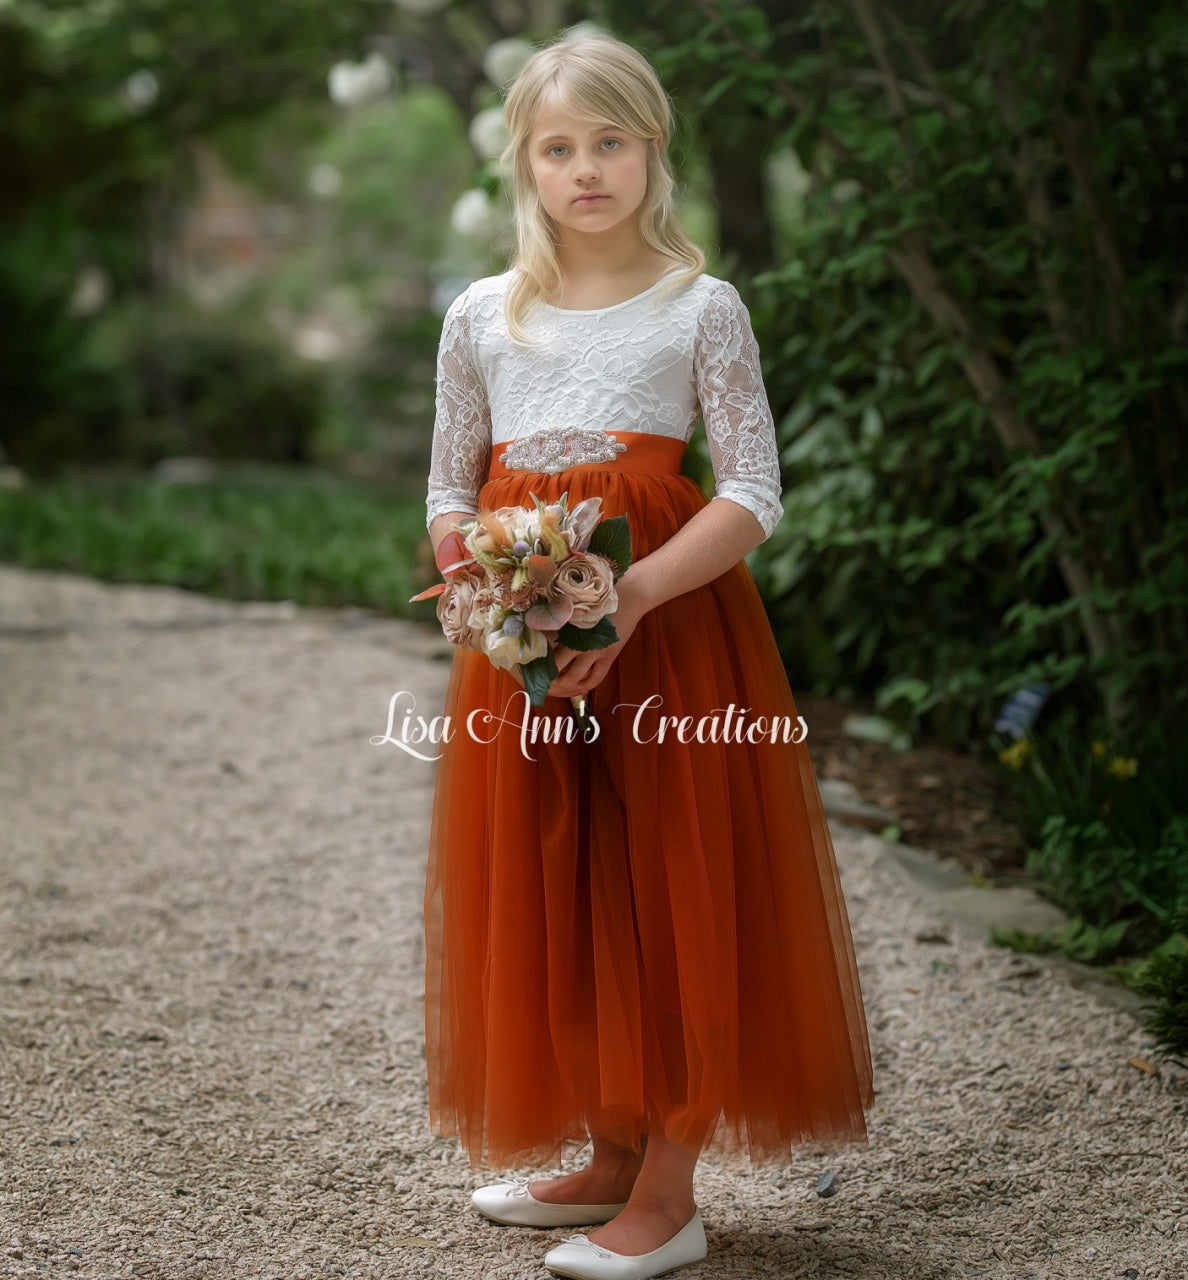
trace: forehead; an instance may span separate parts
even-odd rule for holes
[[[607,120],[593,119],[567,104],[560,97],[552,96],[543,101],[533,123],[531,134],[532,138],[589,136],[610,130],[619,130],[621,126]]]

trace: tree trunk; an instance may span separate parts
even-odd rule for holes
[[[764,179],[765,159],[762,147],[755,144],[761,130],[757,129],[745,143],[713,134],[709,137],[707,146],[718,213],[720,249],[723,255],[734,260],[738,274],[750,277],[770,268],[774,260],[774,244]]]

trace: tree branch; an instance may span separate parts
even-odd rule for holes
[[[1016,150],[1006,158],[1023,200],[1023,206],[1030,233],[1040,286],[1049,323],[1061,349],[1070,351],[1077,341],[1076,328],[1072,313],[1064,298],[1049,255],[1053,237],[1052,209],[1046,174],[1047,166],[1038,145],[1020,126],[1018,85],[1012,68],[1004,62],[992,70],[992,80],[1004,124],[1016,140]]]
[[[1066,32],[1056,24],[1050,12],[1045,14],[1046,33],[1055,48],[1070,47],[1071,52],[1062,69],[1059,100],[1054,116],[1054,130],[1083,207],[1093,247],[1101,267],[1106,287],[1107,316],[1111,340],[1120,344],[1126,332],[1125,275],[1120,252],[1098,188],[1092,157],[1083,140],[1083,126],[1088,124],[1096,136],[1096,120],[1082,88],[1096,41],[1091,16],[1081,5],[1079,27],[1070,46]],[[1075,120],[1064,104],[1074,92],[1086,110],[1087,120]]]

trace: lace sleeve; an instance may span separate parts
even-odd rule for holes
[[[699,318],[694,359],[697,387],[716,483],[715,498],[729,498],[753,513],[769,537],[782,515],[781,482],[773,421],[763,382],[758,349],[747,311],[734,287],[724,282],[710,296]]]
[[[468,294],[461,295],[447,311],[438,353],[435,419],[427,502],[427,518],[430,523],[436,516],[453,511],[477,514],[477,495],[486,475],[490,451],[491,423],[485,383],[473,357]]]

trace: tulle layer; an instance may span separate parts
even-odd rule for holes
[[[766,617],[745,564],[707,585],[646,614],[591,703],[599,732],[595,741],[544,741],[574,732],[569,701],[553,698],[531,711],[516,680],[472,651],[457,652],[444,708],[454,730],[438,768],[426,892],[426,1028],[431,1122],[438,1133],[458,1136],[474,1162],[506,1168],[550,1159],[564,1143],[598,1133],[632,1147],[649,1131],[688,1147],[744,1148],[755,1159],[785,1155],[796,1142],[861,1139],[871,1092],[871,1065],[854,956],[832,848],[806,746],[781,740],[796,733],[797,713]],[[627,514],[638,559],[679,529],[706,501],[697,486],[683,477],[581,466],[554,476],[516,473],[491,480],[479,496],[482,508],[530,504],[530,492],[546,499],[602,495],[605,515]]]

